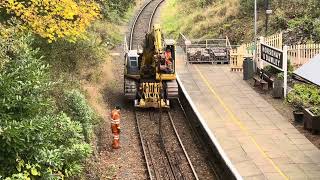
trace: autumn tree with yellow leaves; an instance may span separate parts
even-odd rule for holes
[[[10,17],[15,17],[20,20],[21,20],[23,24],[22,28],[28,29],[42,37],[47,39],[50,41],[54,41],[60,38],[66,38],[71,41],[75,41],[76,39],[85,37],[85,33],[90,24],[100,16],[100,9],[99,5],[92,0],[5,0],[0,2],[0,9],[4,10]]]

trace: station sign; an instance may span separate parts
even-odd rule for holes
[[[282,51],[269,46],[262,43],[261,44],[261,56],[260,58],[264,61],[265,61],[270,64],[281,70],[283,69],[283,53]]]

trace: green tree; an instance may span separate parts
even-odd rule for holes
[[[58,110],[51,96],[51,93],[54,83],[50,81],[49,66],[42,61],[37,50],[33,49],[31,45],[33,41],[32,36],[18,33],[14,33],[16,29],[12,28],[6,29],[2,26],[6,30],[1,35],[0,61],[2,65],[0,69],[0,171],[0,176],[15,179],[24,179],[34,177],[59,179],[77,175],[82,171],[83,166],[83,162],[91,153],[91,146],[85,142],[83,126],[78,120],[74,120]]]

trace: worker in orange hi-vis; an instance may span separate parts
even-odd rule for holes
[[[170,49],[166,49],[165,54],[165,59],[168,60],[171,58],[172,58],[172,57]]]
[[[120,139],[119,141],[120,135],[120,107],[118,106],[116,106],[115,109],[112,110],[111,115],[111,128],[113,136],[113,140],[112,147],[114,149],[119,149],[120,147]]]

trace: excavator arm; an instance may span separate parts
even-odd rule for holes
[[[154,43],[155,48],[155,52],[159,55],[163,52],[162,37],[161,29],[159,24],[155,24],[153,29]]]

